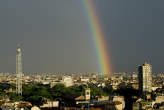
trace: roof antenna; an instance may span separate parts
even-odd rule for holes
[[[148,57],[148,63],[151,64],[150,57]]]

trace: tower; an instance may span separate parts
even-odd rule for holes
[[[17,49],[16,60],[16,78],[17,76],[16,83],[16,92],[18,95],[22,95],[22,58],[21,60],[22,54],[21,53],[21,49],[18,45]]]
[[[85,98],[86,100],[90,100],[90,88],[86,88],[85,91]]]
[[[146,92],[151,92],[152,88],[151,90],[152,86],[152,66],[149,64],[145,62],[142,66],[138,66],[138,71],[139,85],[139,90],[140,94],[144,95],[142,94]]]

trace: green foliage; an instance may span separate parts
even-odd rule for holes
[[[113,89],[111,85],[110,84],[106,84],[106,85],[103,89],[103,91],[109,95],[113,95]]]
[[[35,105],[39,106],[43,104],[44,100],[44,98],[40,96],[36,95],[35,95],[28,97],[26,100],[30,102],[34,105]]]
[[[4,83],[0,83],[0,90],[3,91],[10,88],[12,86],[10,84]]]
[[[18,95],[15,93],[5,93],[4,90],[11,88],[15,89],[15,86],[7,84],[1,84],[0,82],[0,99],[1,99],[5,96],[7,96],[11,99],[9,100],[18,101],[22,100],[24,101],[28,101],[32,103],[33,105],[37,105],[38,106],[42,104],[46,99],[55,100],[63,100],[64,102],[64,96],[71,94],[74,95],[85,95],[85,86],[78,86],[66,87],[62,84],[60,83],[56,84],[53,88],[48,87],[50,86],[40,85],[35,84],[33,85],[23,85],[22,92],[23,93],[22,96]],[[89,85],[89,87],[91,90],[91,98],[95,98],[96,96],[103,95],[108,95],[111,90],[111,88],[110,86],[105,88],[100,88],[96,86],[98,85]]]
[[[18,95],[15,93],[9,93],[8,95],[10,98],[10,100],[18,101],[22,100],[22,96]]]
[[[12,87],[10,84],[4,83],[0,83],[0,99],[3,99],[7,94],[6,95],[5,90],[7,90]]]
[[[94,97],[102,95],[107,96],[109,94],[107,93],[104,91],[102,91],[104,90],[98,87],[96,86],[98,85],[89,85],[89,87],[91,90],[91,98],[96,98]]]
[[[64,95],[66,94],[66,89],[64,85],[59,83],[60,84],[56,84],[53,88],[49,89],[49,91],[51,95],[53,100],[59,99]]]
[[[0,100],[2,100],[5,96],[6,95],[5,92],[0,92]]]
[[[31,102],[33,105],[38,105],[42,103],[43,103],[44,98],[48,98],[51,99],[51,97],[50,93],[49,93],[47,88],[43,86],[33,85],[23,85],[23,95],[22,95],[24,100],[27,101]]]
[[[72,94],[80,95],[84,95],[84,90],[85,92],[84,87],[80,86],[72,86],[74,87],[70,87],[66,88],[66,92]]]

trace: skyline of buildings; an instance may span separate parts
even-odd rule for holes
[[[150,75],[149,73],[151,73],[152,67],[150,64],[145,63],[139,68],[143,70],[139,72],[142,74],[132,73],[134,74],[126,73],[116,73],[114,74],[110,77],[103,76],[103,77],[99,74],[94,73],[86,74],[79,73],[61,74],[46,73],[40,74],[34,73],[36,74],[26,74],[22,77],[23,81],[23,84],[28,85],[43,85],[43,86],[52,88],[59,84],[61,84],[66,85],[64,86],[68,88],[75,87],[80,87],[78,86],[86,87],[85,91],[85,95],[80,96],[75,98],[76,104],[82,103],[86,103],[90,96],[91,100],[93,97],[91,98],[93,92],[93,88],[88,89],[88,85],[91,85],[99,88],[100,89],[111,87],[113,91],[117,91],[120,87],[132,87],[136,90],[139,90],[140,82],[139,74],[140,75],[147,77],[153,77],[151,86],[147,83],[151,82],[144,79],[145,85],[148,84],[148,86],[145,86],[145,91],[149,91],[151,88],[151,93],[155,93],[158,97],[154,99],[153,98],[154,102],[150,101],[151,96],[147,99],[142,98],[143,107],[148,107],[151,108],[151,104],[156,103],[162,103],[163,99],[163,93],[160,93],[163,87],[164,83],[164,74],[154,74]],[[97,97],[97,103],[105,101],[112,101],[111,103],[119,101],[119,103],[114,103],[117,105],[115,106],[120,106],[120,108],[124,108],[125,106],[125,97],[121,96],[117,96],[117,94],[114,94],[113,99],[109,96],[104,96],[100,94]],[[0,82],[3,83],[14,84],[17,80],[17,76],[14,74],[4,74],[0,75]],[[138,103],[139,98],[134,97],[135,100],[137,100],[134,104],[134,108],[138,107]],[[5,90],[8,92],[14,92],[14,89],[8,89],[10,90]],[[46,105],[46,107],[52,107],[51,103],[50,105]],[[144,84],[143,83],[142,88],[144,88]],[[147,94],[145,95],[149,95],[151,94]],[[52,102],[48,102],[46,103],[50,103]],[[133,110],[137,110],[139,109],[135,109]],[[60,102],[55,102],[58,103]],[[145,105],[146,102],[146,106]]]
[[[1,81],[10,84],[15,84],[16,82],[16,88],[15,92],[13,89],[6,90],[7,92],[14,93],[14,92],[19,95],[22,95],[22,84],[31,85],[40,85],[47,86],[51,88],[52,88],[59,84],[63,84],[65,88],[77,87],[81,86],[85,87],[85,95],[82,95],[75,98],[76,104],[80,104],[89,103],[92,98],[94,97],[91,98],[93,92],[93,88],[89,88],[88,86],[91,85],[96,87],[100,89],[111,87],[113,91],[117,91],[118,90],[122,87],[130,87],[135,89],[136,90],[140,90],[137,92],[141,95],[138,98],[142,98],[142,100],[148,100],[152,99],[150,93],[152,93],[155,91],[160,90],[163,88],[164,82],[158,82],[162,80],[164,77],[164,75],[159,77],[158,74],[152,74],[152,65],[151,65],[146,62],[142,65],[138,67],[138,72],[134,72],[133,74],[127,73],[115,73],[110,76],[107,76],[100,73],[84,73],[86,74],[78,73],[67,73],[59,74],[61,73],[55,74],[51,73],[37,74],[23,74],[22,69],[22,52],[20,47],[17,47],[16,62],[16,74],[9,74],[7,75],[3,74],[2,77],[9,77],[10,81],[5,78]],[[102,94],[97,95],[95,99],[97,100],[95,105],[104,101],[108,101],[111,103],[119,101],[115,106],[119,105],[120,110],[122,110],[125,106],[125,97],[120,96],[116,96],[118,95],[117,93],[113,95],[113,98],[106,96]],[[160,102],[162,100],[161,97],[163,98],[163,92],[162,94],[158,94],[159,97],[157,97],[156,102]],[[150,101],[148,102],[149,101],[145,102],[149,104],[146,105],[150,107]],[[143,102],[138,99],[139,103]],[[138,104],[138,101],[134,102]],[[41,107],[45,107],[45,105],[43,106],[39,106]],[[56,102],[54,103],[58,103],[60,102]],[[160,78],[160,80],[157,79]],[[151,78],[153,77],[154,79]]]

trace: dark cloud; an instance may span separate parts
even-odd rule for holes
[[[21,41],[23,49],[23,56],[24,72],[42,72],[46,71],[55,72],[90,72],[99,71],[97,65],[96,53],[94,49],[94,45],[89,32],[83,5],[81,1],[73,0],[65,1],[67,0],[40,0],[36,1],[30,0],[27,1],[23,0],[10,1],[6,0],[0,2],[0,48],[1,52],[0,59],[0,71],[9,72],[15,71],[15,63],[16,45]],[[159,1],[149,0],[137,0],[133,1],[129,0],[95,0],[96,7],[100,16],[102,27],[105,33],[109,49],[109,53],[111,54],[112,64],[115,71],[137,71],[136,66],[148,60],[153,66],[153,72],[163,72],[163,63],[162,59],[164,55],[162,50],[164,38],[164,20],[164,6],[163,8],[164,1],[160,0]]]

